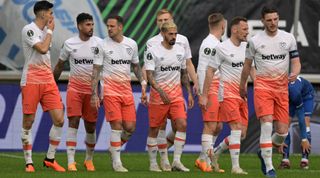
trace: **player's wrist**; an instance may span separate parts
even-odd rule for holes
[[[54,32],[50,29],[47,29],[46,33],[47,31],[47,35],[48,34],[52,35],[53,33]]]
[[[139,83],[143,86],[144,85],[148,85],[147,84],[146,80],[143,80]]]
[[[301,142],[307,142],[309,140],[307,138],[303,138],[302,140],[301,138]]]

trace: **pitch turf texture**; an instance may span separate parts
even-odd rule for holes
[[[0,155],[0,178],[15,178],[13,177],[21,178],[27,177],[40,178],[54,178],[67,177],[100,178],[104,177],[111,178],[134,178],[132,177],[141,178],[194,178],[199,177],[203,178],[208,177],[212,178],[229,177],[242,177],[251,178],[264,177],[260,170],[260,162],[258,158],[255,154],[242,154],[240,157],[240,166],[250,174],[246,175],[234,175],[230,173],[231,167],[230,157],[227,153],[222,155],[219,161],[221,166],[226,172],[222,174],[220,173],[204,173],[194,167],[194,162],[198,155],[199,154],[183,154],[182,161],[186,167],[190,168],[190,172],[186,173],[178,172],[168,172],[154,173],[148,171],[149,164],[148,159],[148,155],[145,153],[122,153],[122,159],[124,166],[130,171],[127,173],[115,173],[112,169],[109,154],[100,152],[101,153],[95,153],[94,162],[96,168],[96,172],[86,172],[83,166],[83,162],[85,154],[84,152],[77,152],[76,157],[78,172],[73,172],[57,173],[52,170],[42,166],[42,161],[46,153],[33,153],[33,159],[36,171],[35,173],[24,173],[24,161],[22,152],[1,152]],[[299,167],[300,159],[300,155],[291,155],[291,170],[277,170],[277,178],[320,178],[320,156],[310,156],[310,170],[301,170]],[[66,153],[59,152],[56,156],[57,161],[66,168],[67,162]],[[275,154],[273,159],[275,167],[279,165],[281,158],[280,154]],[[173,160],[171,156],[169,160]]]

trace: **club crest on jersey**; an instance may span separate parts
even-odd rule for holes
[[[230,54],[230,57],[233,58],[234,56],[234,54]]]
[[[133,49],[131,48],[126,48],[127,53],[131,56],[133,52]]]
[[[265,45],[261,45],[261,49],[264,49],[265,47]]]
[[[91,50],[94,55],[100,54],[99,53],[99,48],[97,47],[91,47]]]
[[[148,53],[146,57],[148,61],[149,60],[152,60],[153,58],[151,53]]]
[[[181,62],[183,58],[181,54],[177,54],[176,56],[179,62]]]
[[[164,57],[160,57],[160,61],[163,61],[164,59]]]
[[[281,42],[280,41],[279,46],[281,49],[285,49],[287,45],[285,42]]]
[[[28,30],[27,32],[27,36],[30,37],[32,37],[34,34],[33,30]]]
[[[72,52],[75,53],[77,52],[77,49],[73,49]]]

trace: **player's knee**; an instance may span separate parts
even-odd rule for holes
[[[64,123],[64,120],[62,119],[58,119],[60,120],[56,120],[52,123],[56,126],[59,127],[63,127]]]
[[[272,141],[273,145],[277,147],[281,146],[284,142],[288,134],[289,133],[282,134],[275,132],[272,136]]]

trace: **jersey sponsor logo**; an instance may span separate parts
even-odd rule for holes
[[[234,63],[232,61],[232,67],[243,67],[244,66],[244,62]]]
[[[262,60],[284,60],[286,56],[286,54],[274,55],[276,54],[267,55],[263,55],[262,53]]]
[[[180,66],[161,66],[160,69],[160,71],[164,72],[165,71],[180,71]]]
[[[111,62],[111,64],[130,64],[131,62],[131,60],[125,60],[121,59],[117,60],[112,59]]]
[[[32,37],[34,34],[33,30],[28,30],[27,32],[27,36],[30,37]]]
[[[93,64],[93,59],[74,59],[74,63],[77,64]]]

